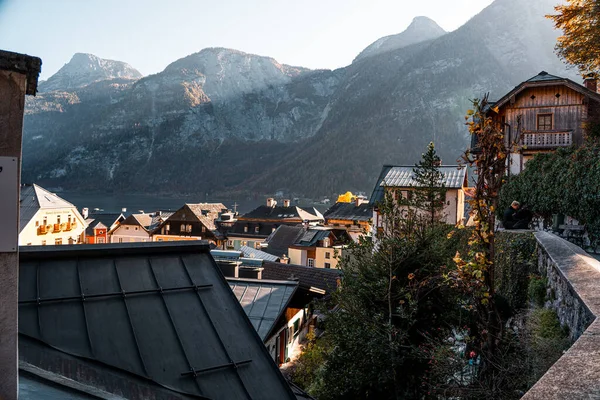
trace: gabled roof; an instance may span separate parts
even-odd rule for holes
[[[75,206],[71,203],[35,184],[31,185],[22,185],[20,192],[20,232],[24,228],[40,209],[58,209],[73,208],[73,211],[76,215],[80,215]]]
[[[369,203],[363,203],[358,206],[353,202],[349,203],[337,203],[330,207],[324,214],[326,220],[334,219],[337,220],[360,221],[370,221],[372,218],[373,206]]]
[[[227,280],[234,294],[239,301],[249,319],[263,341],[267,339],[277,321],[286,308],[295,291],[298,286],[298,282],[290,281],[278,281],[236,278],[229,278],[228,276]]]
[[[121,213],[106,213],[91,213],[86,221],[90,220],[96,222],[100,222],[110,229],[119,220],[123,221],[127,217]]]
[[[94,236],[94,230],[97,229],[106,229],[108,230],[107,226],[102,223],[101,221],[97,221],[92,219],[87,219],[86,222],[88,225],[85,231],[85,235],[88,236]]]
[[[300,287],[304,289],[316,288],[329,293],[337,289],[338,281],[341,279],[342,273],[339,269],[328,269],[311,267],[292,264],[288,264],[265,261],[263,264],[262,279],[277,280],[298,281]]]
[[[495,107],[501,107],[509,101],[511,97],[512,97],[524,90],[531,87],[536,87],[558,85],[563,85],[568,87],[575,91],[592,98],[600,102],[600,94],[589,89],[584,86],[569,79],[549,74],[545,71],[541,71],[539,74],[521,83],[495,103]]]
[[[206,228],[212,231],[216,230],[215,220],[218,218],[220,213],[221,213],[228,208],[222,203],[202,203],[192,204],[186,203],[185,205],[191,210],[199,221],[203,223]]]
[[[294,399],[293,394],[211,256],[206,242],[162,242],[119,245],[41,246],[22,248],[20,254],[19,311],[20,356],[23,361],[51,370],[70,379],[87,383],[91,380],[102,389],[125,398],[141,398],[136,385],[140,380],[146,383],[148,397],[153,397],[153,393],[171,392],[170,398],[253,399]],[[79,366],[84,365],[93,370],[81,374]]]
[[[162,217],[154,214],[130,214],[122,223],[115,227],[111,230],[114,231],[122,226],[128,225],[139,226],[149,233],[156,229],[162,221]]]

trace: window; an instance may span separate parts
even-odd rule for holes
[[[129,226],[126,226],[125,229],[128,230],[129,230]]]
[[[105,243],[105,239],[103,238],[98,238],[97,241],[97,243]]]
[[[55,241],[55,245],[62,245],[62,238],[56,238]]]
[[[537,119],[537,129],[540,130],[552,130],[552,114],[538,114]]]
[[[331,264],[329,263],[325,263],[324,266],[324,268],[329,269],[331,268]]]
[[[331,257],[331,253],[329,252],[325,252],[325,259],[330,259]]]
[[[233,240],[228,240],[228,246],[232,247],[234,245]]]
[[[34,226],[38,227],[39,225],[39,221],[36,221],[36,225]]]
[[[299,332],[300,324],[300,320],[299,318],[295,320],[294,323],[293,330],[294,328],[294,336],[297,336]]]
[[[61,222],[61,218],[59,214],[57,217],[57,224],[60,224]]]
[[[119,238],[118,241],[119,243],[123,243],[123,238]]]
[[[44,217],[43,220],[43,225],[47,225],[47,217]]]
[[[190,233],[192,232],[192,226],[193,225],[189,224],[187,226],[187,232]]]
[[[314,267],[315,265],[315,259],[311,258],[309,258],[308,261],[308,266],[310,267]]]
[[[245,226],[244,229],[244,233],[247,233],[248,231],[248,226]]]
[[[259,227],[257,227],[259,226],[255,227],[255,233],[259,233]]]

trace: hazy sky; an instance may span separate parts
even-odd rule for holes
[[[348,65],[361,50],[380,37],[401,32],[409,25],[413,17],[423,15],[433,19],[447,31],[455,30],[493,1],[487,0],[306,0],[299,1],[278,0],[9,0],[0,0],[0,48],[42,57],[43,63],[41,78],[46,79],[68,62],[75,52],[91,53],[103,58],[125,61],[145,75],[161,71],[171,62],[207,47],[228,47],[255,54],[270,56],[282,63],[313,68],[335,68]]]

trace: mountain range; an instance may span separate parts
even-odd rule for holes
[[[381,38],[363,50],[349,66],[335,70],[312,70],[280,64],[274,59],[222,48],[209,48],[176,61],[157,74],[144,77],[128,64],[78,53],[60,71],[39,85],[40,93],[27,101],[24,129],[23,181],[68,189],[149,193],[208,193],[212,195],[267,193],[281,190],[314,197],[353,190],[369,192],[383,164],[414,164],[432,139],[445,163],[454,163],[469,141],[463,118],[470,100],[490,91],[492,100],[542,70],[578,79],[552,52],[558,33],[544,16],[552,12],[555,0],[497,0],[457,30],[448,33],[427,17],[419,17],[402,33]]]

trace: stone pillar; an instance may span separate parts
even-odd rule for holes
[[[22,133],[25,95],[35,95],[37,88],[37,81],[41,66],[41,59],[0,50],[0,159],[4,163],[9,163],[0,172],[5,174],[0,181],[1,185],[17,187],[0,187],[0,195],[12,197],[3,199],[3,203],[14,210],[2,216],[0,239],[0,400],[17,400],[18,394],[18,253],[20,171],[22,148]],[[10,162],[16,164],[9,167]]]

